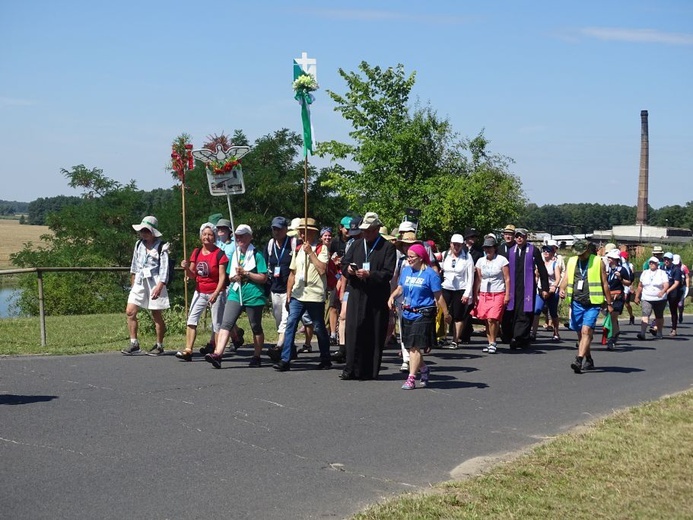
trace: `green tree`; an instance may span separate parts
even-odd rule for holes
[[[375,211],[388,223],[399,223],[408,208],[421,209],[419,227],[426,236],[446,243],[450,234],[469,226],[489,230],[515,218],[524,206],[524,197],[519,179],[508,172],[512,159],[492,153],[488,148],[489,142],[482,133],[471,139],[461,139],[453,130],[449,121],[440,117],[430,106],[409,106],[409,96],[415,81],[415,73],[407,76],[402,65],[385,69],[363,62],[358,66],[361,73],[338,71],[348,86],[345,95],[327,91],[337,105],[336,110],[351,123],[353,144],[330,141],[320,145],[317,153],[340,160],[350,160],[361,167],[354,171],[337,164],[326,173],[326,186],[345,198],[354,211]]]

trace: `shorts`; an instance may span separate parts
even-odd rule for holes
[[[651,301],[641,300],[642,316],[645,317],[649,317],[654,311],[655,319],[663,319],[665,310],[667,305],[667,300],[663,300]]]
[[[150,299],[150,294],[156,285],[153,279],[147,278],[148,279],[143,279],[141,284],[135,283],[132,287],[129,294],[127,302],[129,304],[133,304],[143,309],[154,310],[164,310],[169,308],[170,306],[168,294],[166,286],[164,286],[158,298],[155,300]]]
[[[492,320],[500,321],[503,315],[505,307],[504,302],[505,292],[492,293],[480,292],[478,301],[476,307],[473,312],[474,316],[481,320],[494,319]]]
[[[558,316],[559,294],[554,292],[555,293],[550,293],[545,301],[538,293],[535,297],[534,315],[540,315],[544,310],[544,309],[548,309],[549,315],[552,318],[557,318]]]
[[[601,305],[591,305],[586,307],[579,303],[580,302],[573,301],[571,305],[570,330],[580,331],[582,327],[587,327],[594,329],[600,314]]]
[[[190,306],[187,322],[187,326],[197,326],[201,317],[209,305],[211,294],[200,293],[195,290]],[[212,328],[215,333],[220,330],[225,306],[224,294],[219,294],[216,300],[211,306],[211,314]]]

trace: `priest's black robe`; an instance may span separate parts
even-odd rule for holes
[[[390,293],[390,281],[394,273],[396,261],[396,249],[390,242],[379,236],[376,240],[366,244],[364,239],[357,239],[348,250],[342,260],[342,273],[348,277],[348,293],[345,341],[346,351],[346,364],[344,372],[355,379],[376,379],[380,368],[389,318],[389,310],[387,304]],[[370,262],[370,274],[365,280],[347,274],[349,264],[354,263],[361,269],[365,261]]]

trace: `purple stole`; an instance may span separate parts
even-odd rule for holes
[[[534,295],[535,291],[534,286],[534,246],[531,244],[527,244],[524,255],[524,300],[523,312],[534,312]],[[515,306],[515,269],[517,258],[517,244],[510,249],[509,254],[510,286],[510,299],[506,310],[513,310]]]

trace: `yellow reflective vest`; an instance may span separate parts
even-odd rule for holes
[[[590,300],[593,305],[601,305],[605,300],[602,283],[601,275],[602,259],[595,255],[590,255],[586,275]],[[567,266],[567,277],[568,283],[566,289],[566,300],[569,305],[572,299],[575,275],[575,271],[578,261],[578,256],[569,258]]]

